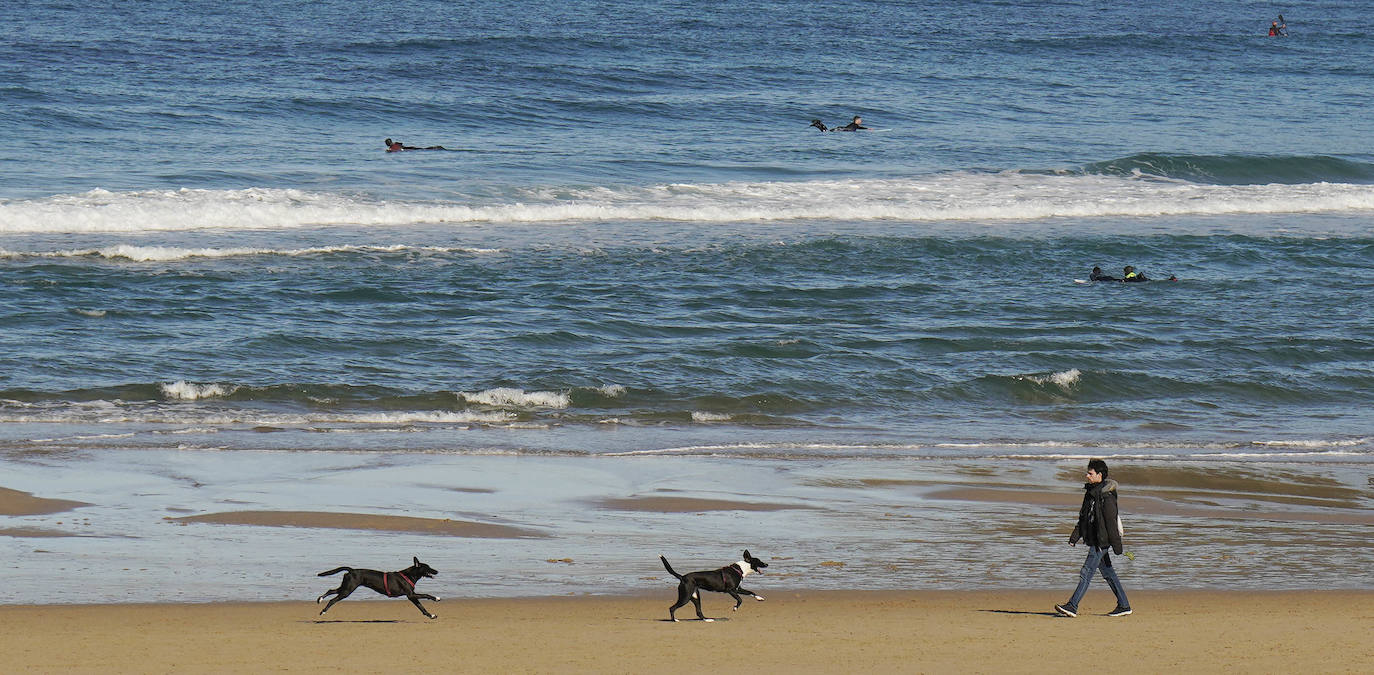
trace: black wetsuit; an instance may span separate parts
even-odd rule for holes
[[[1102,273],[1093,273],[1089,276],[1091,281],[1103,281],[1120,282],[1121,279]]]
[[[842,127],[838,127],[833,129],[833,131],[848,131],[867,130],[868,128],[857,123],[851,122],[851,123]]]

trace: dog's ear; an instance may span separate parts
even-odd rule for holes
[[[417,566],[421,565],[420,560],[419,562],[418,557],[413,557],[413,564]]]
[[[752,557],[750,553],[746,548],[743,552],[743,556],[745,560],[749,560],[753,558]]]

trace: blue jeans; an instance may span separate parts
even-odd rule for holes
[[[1126,594],[1112,565],[1109,555],[1109,549],[1089,546],[1089,552],[1080,572],[1080,581],[1071,598],[1068,605],[1076,609],[1087,590],[1095,572],[1099,570],[1116,597],[1117,605],[1121,607],[1130,607]]]

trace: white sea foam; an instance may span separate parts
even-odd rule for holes
[[[888,220],[921,221],[1029,220],[1056,218],[1354,212],[1374,210],[1374,186],[1332,183],[1244,185],[1213,185],[1143,177],[965,172],[953,172],[898,179],[670,184],[642,187],[545,188],[524,191],[500,201],[396,202],[339,194],[285,189],[202,190],[198,189],[130,192],[93,191],[35,199],[0,200],[0,233],[140,232],[202,230],[277,230],[334,225],[380,227],[435,223],[519,223],[659,220],[705,222],[816,220]]]
[[[610,385],[605,385],[597,389],[599,392],[608,397],[617,398],[624,395],[627,390],[625,386],[612,384]]]
[[[1068,390],[1075,386],[1081,378],[1081,372],[1077,369],[1071,369],[1066,371],[1056,372],[1052,374],[1043,376],[1024,376],[1024,379],[1043,385],[1050,384],[1055,385],[1064,390]]]
[[[16,415],[5,415],[2,420],[7,423],[78,424],[144,424],[194,426],[194,430],[180,430],[166,433],[209,433],[213,430],[204,425],[237,426],[297,427],[309,425],[353,424],[362,425],[457,424],[505,424],[514,420],[516,415],[503,411],[451,411],[351,412],[325,412],[308,414],[272,413],[202,409],[176,409],[152,406],[123,406],[109,402],[89,402],[82,405],[65,405],[47,410],[39,409]]]
[[[0,250],[0,258],[69,258],[100,257],[110,259],[124,259],[140,262],[159,262],[183,260],[195,258],[227,258],[249,256],[282,256],[293,257],[342,253],[402,253],[407,252],[430,253],[463,253],[480,254],[499,253],[500,249],[483,248],[394,245],[347,245],[284,249],[239,247],[221,248],[192,248],[157,246],[139,246],[120,244],[101,248],[73,249],[53,251],[27,252]]]
[[[167,399],[186,400],[196,400],[222,397],[232,393],[235,387],[228,387],[217,384],[196,384],[183,381],[178,381],[170,383],[164,383],[160,385],[161,392]]]
[[[565,408],[570,405],[570,398],[568,394],[559,392],[526,392],[522,389],[510,388],[496,388],[478,392],[460,392],[459,396],[469,402],[485,405],[498,406]]]
[[[1364,437],[1359,438],[1332,440],[1278,440],[1256,441],[1252,443],[1255,445],[1266,446],[1289,447],[1322,448],[1354,447],[1374,444],[1374,437]]]
[[[733,417],[728,414],[699,411],[693,411],[690,416],[694,422],[705,423],[729,421]]]

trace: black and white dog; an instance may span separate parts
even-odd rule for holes
[[[326,612],[336,603],[347,597],[360,586],[366,587],[389,597],[406,596],[427,618],[434,619],[438,617],[430,612],[418,601],[422,598],[440,602],[440,597],[415,592],[415,584],[424,577],[437,577],[437,571],[426,564],[413,557],[413,566],[397,572],[383,572],[367,569],[356,569],[348,567],[340,567],[317,574],[322,577],[332,575],[342,571],[346,573],[339,587],[325,593],[317,598],[317,604],[330,595],[336,595],[321,611],[320,616]]]
[[[675,611],[686,604],[689,600],[694,604],[698,618],[709,623],[714,620],[706,617],[702,613],[699,590],[727,593],[735,599],[735,604],[731,611],[736,611],[742,603],[741,594],[749,595],[762,602],[764,597],[739,586],[744,577],[752,573],[762,573],[762,569],[768,566],[766,562],[753,557],[747,549],[743,551],[743,560],[715,570],[690,572],[684,575],[676,573],[663,555],[660,558],[666,570],[679,580],[677,602],[670,607],[670,619],[676,623]]]

